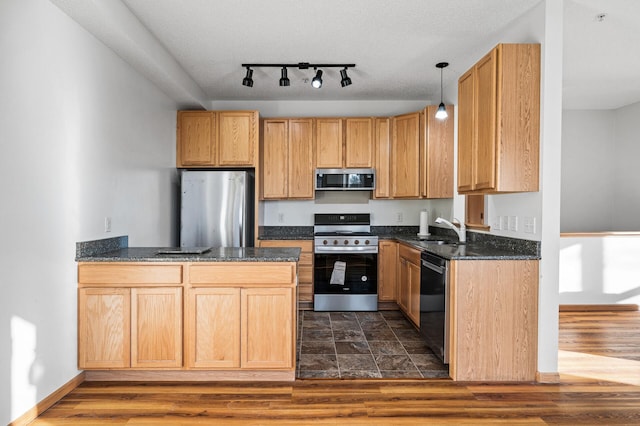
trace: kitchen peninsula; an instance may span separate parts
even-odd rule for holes
[[[125,236],[96,242],[78,243],[76,260],[78,264],[78,368],[85,370],[89,380],[294,380],[297,318],[296,300],[298,248],[213,248],[199,254],[160,254],[161,248],[129,248]]]

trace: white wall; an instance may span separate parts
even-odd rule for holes
[[[635,304],[640,305],[640,252],[640,235],[608,236],[570,236],[561,238],[560,267],[560,304]]]
[[[615,200],[615,207],[612,217],[613,222],[612,231],[640,231],[640,173],[638,169],[638,159],[640,159],[640,102],[616,110],[616,145],[615,149],[616,155],[614,167],[616,171],[614,178],[613,189]]]
[[[561,232],[594,232],[612,230],[612,210],[614,206],[614,179],[615,165],[613,159],[616,154],[615,127],[615,111],[611,110],[594,111],[590,110],[564,110],[562,136],[561,218]]]
[[[3,0],[0,4],[0,131],[0,180],[2,253],[2,296],[0,300],[0,424],[7,424],[76,375],[76,285],[75,242],[128,234],[132,245],[164,245],[176,240],[170,226],[175,218],[175,104],[47,0]],[[112,218],[113,231],[109,234],[103,232],[105,215]]]
[[[637,171],[637,160],[640,156],[640,145],[637,138],[640,133],[640,102],[614,110],[564,110],[562,156],[562,189],[561,230],[568,233],[575,232],[640,231],[640,175]]]

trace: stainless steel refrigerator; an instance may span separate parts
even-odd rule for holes
[[[180,247],[252,247],[254,243],[254,171],[208,171],[182,171],[181,179]]]

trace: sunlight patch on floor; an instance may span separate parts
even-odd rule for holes
[[[599,380],[623,383],[631,385],[640,386],[640,361],[634,360],[596,355],[585,353],[560,350],[558,363],[560,373],[590,378]]]

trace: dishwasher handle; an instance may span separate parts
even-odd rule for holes
[[[445,268],[438,265],[435,265],[427,261],[423,260],[422,261],[422,266],[431,270],[439,274],[444,275],[445,272]]]

